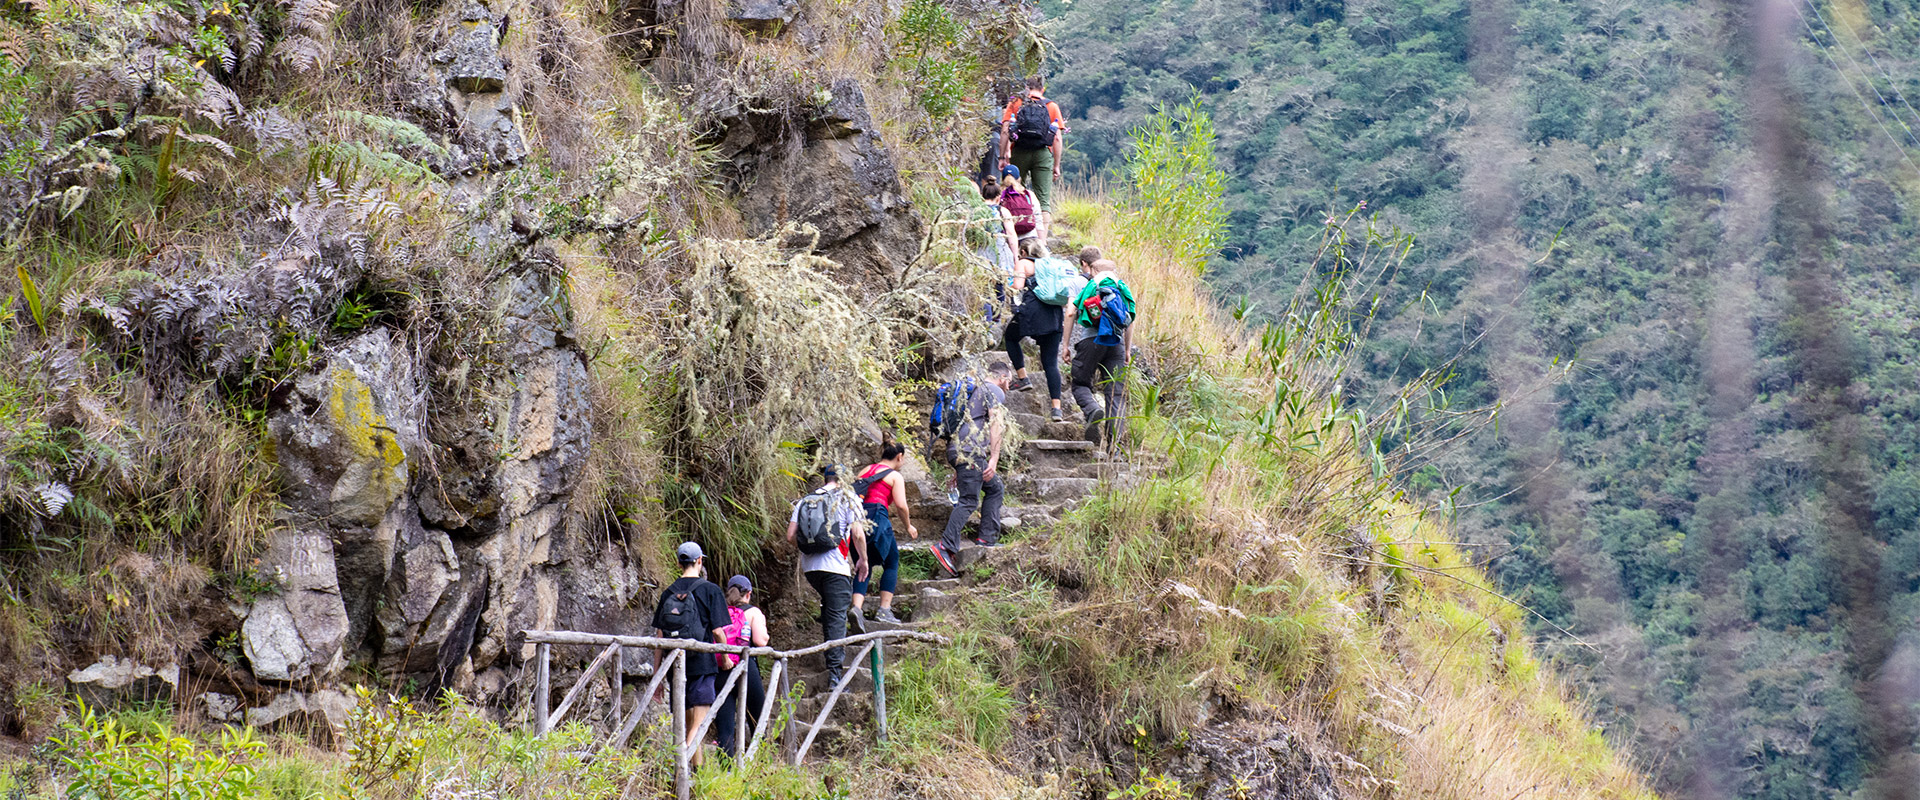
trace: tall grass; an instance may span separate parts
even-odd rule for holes
[[[1500,598],[1421,509],[1404,502],[1395,474],[1464,428],[1487,421],[1490,411],[1446,408],[1440,372],[1414,377],[1392,399],[1360,408],[1341,391],[1366,325],[1413,240],[1358,209],[1330,216],[1312,279],[1273,324],[1251,331],[1213,302],[1201,282],[1207,228],[1219,222],[1209,205],[1175,198],[1150,206],[1154,227],[1146,228],[1137,191],[1117,210],[1080,197],[1066,202],[1060,218],[1105,247],[1140,300],[1134,342],[1140,351],[1131,385],[1130,460],[1153,479],[1121,491],[1114,486],[1068,520],[1051,542],[1051,558],[1087,584],[1085,601],[1027,619],[1024,639],[1065,679],[1087,687],[1107,701],[1109,723],[1145,719],[1166,739],[1197,720],[1209,694],[1242,708],[1272,708],[1294,720],[1316,720],[1304,733],[1359,760],[1343,779],[1356,794],[1386,794],[1393,785],[1421,797],[1514,797],[1650,797],[1641,780],[1527,652],[1520,610]],[[1150,176],[1147,194],[1163,196],[1185,170],[1201,174],[1187,197],[1204,198],[1210,164],[1205,147],[1181,145],[1177,130],[1206,132],[1203,113],[1189,107],[1181,127],[1165,119],[1145,132],[1129,174]]]

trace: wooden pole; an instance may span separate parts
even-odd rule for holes
[[[791,754],[795,748],[795,728],[799,722],[796,708],[794,708],[788,723],[784,728],[782,748],[783,756]],[[790,669],[783,674],[780,694],[784,704],[791,693],[792,674]],[[786,659],[782,659],[783,664]]]
[[[857,668],[845,671],[812,724],[794,757],[794,765],[799,766],[816,738],[820,729],[824,726],[839,698],[857,673]],[[868,643],[862,651],[855,655],[853,661],[855,665],[879,643],[877,639]]]
[[[746,751],[745,758],[749,760],[756,754],[762,736],[770,726],[776,701],[784,697],[779,688],[785,676],[787,659],[776,659],[768,680],[768,686],[754,731],[749,739],[750,743]]]
[[[873,697],[876,720],[877,739],[884,744],[888,737],[888,728],[886,706],[886,693],[884,675],[884,640],[876,640],[872,646],[870,660],[873,682]]]
[[[657,668],[650,682],[642,694],[632,715],[626,720],[617,733],[609,742],[609,747],[616,748],[624,747],[633,730],[638,726],[651,706],[655,694],[659,689],[663,681],[669,676],[676,661],[684,656],[684,651],[674,649],[665,657]]]
[[[748,707],[750,700],[750,693],[748,689],[757,667],[749,658],[743,658],[740,666],[744,670],[738,698],[735,703],[735,737],[733,755],[737,767],[746,751],[746,740],[752,733],[747,729]]]
[[[691,781],[686,744],[686,679],[685,658],[672,669],[672,696],[671,700],[672,728],[670,735],[673,743],[672,751],[675,755],[675,787],[678,800],[691,800]]]
[[[537,667],[535,689],[535,728],[536,736],[543,736],[549,729],[550,687],[550,651],[551,645],[544,643],[537,645]]]
[[[616,642],[607,646],[589,665],[572,688],[567,692],[558,708],[554,710],[548,720],[549,727],[556,727],[563,716],[567,713],[598,671],[609,659],[617,654],[620,644]]]
[[[613,664],[610,673],[611,700],[608,721],[608,731],[615,731],[619,729],[621,721],[622,696],[624,681],[624,656],[621,643],[615,642],[613,646]]]

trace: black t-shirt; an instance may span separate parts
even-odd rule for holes
[[[731,622],[724,596],[719,586],[702,578],[680,577],[663,591],[652,622],[654,628],[665,631],[665,635],[671,637],[675,635],[666,622],[666,611],[669,600],[677,593],[690,593],[689,600],[699,617],[708,623],[701,629],[700,641],[714,642],[711,631],[727,627]],[[718,673],[718,666],[711,654],[689,653],[687,657],[687,674],[692,677]]]

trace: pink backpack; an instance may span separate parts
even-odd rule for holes
[[[1037,226],[1035,210],[1032,200],[1025,192],[1009,187],[1000,194],[1000,203],[1014,218],[1015,233],[1022,236],[1033,231]]]
[[[745,610],[741,608],[729,606],[730,623],[722,629],[724,640],[720,643],[733,646],[745,646],[750,644],[749,632],[747,628]],[[742,660],[740,655],[727,653],[715,654],[719,666],[725,670],[731,670]]]

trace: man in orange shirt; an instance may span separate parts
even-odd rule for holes
[[[1044,79],[1036,74],[1026,79],[1026,91],[1012,100],[1005,109],[1001,122],[1002,162],[1018,166],[1035,196],[1045,221],[1049,223],[1054,206],[1051,191],[1053,177],[1058,173],[1066,129],[1060,108],[1044,96]]]

